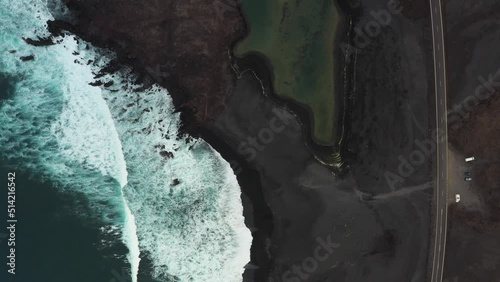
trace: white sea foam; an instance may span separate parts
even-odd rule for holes
[[[249,230],[245,227],[240,196],[241,192],[230,166],[204,141],[197,139],[177,138],[179,123],[179,115],[174,113],[170,97],[164,89],[156,87],[143,93],[137,93],[131,90],[123,90],[120,76],[109,77],[120,91],[116,92],[105,90],[104,94],[112,113],[121,139],[130,178],[125,190],[126,197],[135,216],[141,248],[150,254],[154,266],[155,278],[166,279],[176,277],[181,281],[201,281],[212,282],[226,281],[233,282],[242,280],[243,267],[250,259],[251,236]],[[179,185],[174,185],[175,180],[179,181]],[[167,153],[173,154],[172,159]]]
[[[124,239],[129,249],[128,259],[131,264],[131,270],[132,282],[137,282],[138,272],[139,272],[140,254],[139,242],[137,234],[137,227],[135,223],[135,218],[132,213],[125,199],[124,200],[125,213],[124,234],[123,232]]]

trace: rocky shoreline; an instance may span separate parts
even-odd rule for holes
[[[221,8],[213,3],[202,3],[171,0],[150,2],[113,0],[105,2],[93,0],[80,1],[66,0],[65,3],[73,14],[73,21],[57,20],[48,23],[49,30],[54,34],[59,34],[65,30],[75,34],[96,46],[108,48],[117,54],[117,59],[107,71],[118,69],[123,66],[132,67],[135,73],[140,76],[140,82],[146,86],[157,83],[167,88],[172,97],[175,106],[181,114],[183,131],[198,137],[198,128],[211,122],[224,107],[224,102],[231,94],[234,88],[235,75],[231,68],[232,60],[230,51],[233,43],[244,35],[244,24],[238,9]],[[37,39],[34,43],[51,44],[47,39]]]
[[[139,76],[139,82],[145,84],[145,88],[155,82],[167,88],[173,99],[174,105],[181,114],[182,126],[180,133],[203,138],[227,160],[238,160],[238,167],[233,166],[243,193],[242,199],[247,226],[252,230],[254,239],[251,252],[252,260],[244,275],[256,281],[264,281],[272,265],[272,256],[269,252],[268,247],[274,226],[272,213],[264,197],[257,172],[236,153],[217,137],[209,128],[212,121],[223,109],[226,101],[232,94],[237,78],[232,66],[240,69],[251,68],[262,78],[264,84],[270,86],[271,77],[268,65],[255,57],[233,60],[231,53],[233,47],[247,32],[246,24],[238,7],[234,6],[214,7],[206,3],[197,8],[191,7],[191,3],[179,4],[182,2],[170,1],[155,9],[165,10],[172,5],[176,5],[179,12],[186,18],[192,18],[210,22],[213,27],[210,38],[205,37],[189,25],[181,32],[163,29],[154,34],[143,35],[144,30],[137,28],[132,20],[139,21],[158,16],[156,23],[178,26],[183,23],[176,23],[176,16],[170,12],[164,15],[133,1],[115,1],[105,4],[94,0],[80,1],[65,1],[75,17],[75,21],[56,20],[48,23],[49,30],[55,35],[60,35],[67,31],[76,35],[98,47],[109,48],[117,54],[117,60],[113,61],[102,73],[107,73],[116,71],[123,67],[131,67]],[[302,125],[303,134],[310,149],[327,164],[338,163],[340,158],[331,156],[340,148],[320,146],[313,141],[308,127]],[[309,112],[303,107],[279,99],[271,94],[273,100],[282,106],[286,105],[297,115],[303,124],[310,124]],[[28,39],[30,44],[41,46],[54,44],[50,38]],[[221,19],[217,13],[210,15],[195,12],[202,8],[223,11]],[[350,83],[343,82],[337,85],[339,96],[348,96],[343,88]],[[338,52],[339,61],[343,64],[345,58]],[[333,167],[336,172],[341,172],[342,166]],[[179,54],[166,54],[169,50],[173,50]],[[164,45],[170,46],[164,51],[159,48]],[[131,17],[125,25],[124,16]],[[178,33],[182,33],[181,39],[174,37]],[[339,36],[339,40],[346,40],[345,36]],[[164,42],[165,37],[174,42]],[[339,64],[337,68],[339,74],[342,70]],[[216,81],[215,86],[207,81]],[[195,48],[201,46],[206,47],[199,50]],[[222,36],[226,40],[216,40]],[[135,12],[138,8],[143,12]],[[96,84],[103,84],[97,80]]]
[[[192,31],[184,31],[181,39],[174,39],[174,35],[169,35],[170,45],[179,52],[178,57],[165,55],[151,47],[149,51],[141,50],[141,46],[154,45],[155,37],[149,37],[127,40],[123,34],[113,29],[113,26],[127,27],[117,23],[122,19],[121,13],[133,13],[133,5],[143,5],[132,1],[113,1],[105,5],[99,1],[65,1],[76,19],[72,22],[57,19],[48,23],[49,30],[54,36],[63,35],[65,31],[72,33],[95,46],[109,49],[117,53],[117,60],[111,62],[109,66],[102,70],[103,74],[117,71],[124,67],[131,67],[139,77],[138,84],[144,84],[143,90],[148,88],[155,82],[166,88],[171,96],[175,107],[180,112],[181,128],[178,133],[203,138],[227,160],[237,161],[238,167],[233,166],[242,190],[243,211],[246,224],[252,232],[253,239],[251,253],[251,263],[247,266],[243,276],[246,281],[264,281],[268,274],[271,263],[270,255],[267,250],[273,229],[273,216],[265,200],[260,186],[258,173],[246,164],[244,160],[209,130],[208,126],[221,111],[227,98],[232,94],[236,79],[236,74],[232,68],[233,62],[230,51],[237,40],[244,36],[244,22],[239,10],[235,7],[195,3],[198,7],[189,13],[191,17],[201,21],[205,20],[212,23],[213,30],[204,36]],[[37,46],[46,46],[54,44],[52,38],[25,39],[30,44]],[[151,262],[146,253],[141,259],[141,269],[151,269]],[[153,12],[150,7],[141,13],[134,13],[138,20],[150,17]],[[199,11],[212,9],[215,14],[208,15]],[[229,36],[224,40],[219,40],[213,33],[217,33],[222,37]],[[201,43],[206,45],[204,50],[195,50]],[[102,18],[107,12],[111,14],[104,23]],[[115,13],[110,12],[111,6],[115,9]],[[222,10],[223,20],[218,16]],[[177,1],[168,1],[172,6]],[[201,38],[201,42],[195,42],[196,38]],[[190,4],[178,0],[177,5],[181,3]],[[95,84],[103,85],[97,79]],[[169,25],[177,25],[170,20]],[[178,8],[184,13],[187,9]],[[143,279],[149,279],[143,275]]]

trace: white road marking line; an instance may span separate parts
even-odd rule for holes
[[[444,269],[444,254],[446,246],[441,244],[441,242],[446,240],[446,227],[443,235],[443,228],[440,228],[440,232],[436,232],[434,240],[434,251],[431,276],[431,282],[441,282],[443,274],[441,267],[442,265]],[[433,46],[438,45],[437,49],[441,49],[439,43],[443,43],[442,56],[445,56],[443,32],[440,27],[443,25],[441,0],[437,0],[435,1],[429,1],[432,3],[429,7],[431,10],[431,23],[433,27],[432,34]],[[437,74],[438,70],[443,72],[445,76],[446,74],[445,70],[446,64],[441,70],[441,66],[437,67],[436,60],[438,52],[434,52],[434,61],[436,105],[436,123],[439,128],[439,123],[437,117],[439,116],[438,111],[439,107],[437,106],[438,94],[438,81],[441,88],[443,82],[439,80]],[[443,211],[441,207],[441,216],[436,218],[436,226],[440,223],[442,227]],[[439,177],[440,165],[440,161],[437,161],[437,177]],[[441,159],[445,158],[440,153],[439,146],[437,146],[437,155],[441,155]],[[436,210],[439,214],[439,205],[437,202],[436,206]],[[446,83],[443,90],[445,96],[446,98]],[[437,254],[437,243],[439,246],[440,252]],[[437,183],[437,190],[439,191],[439,180]],[[439,42],[436,42],[436,37],[440,37]],[[433,14],[432,5],[437,2],[434,6],[434,12]],[[435,194],[439,199],[439,193]],[[437,8],[437,6],[439,4],[439,13]],[[447,220],[446,215],[443,219]],[[439,20],[439,24],[435,23]],[[443,249],[443,253],[441,253],[441,249]]]

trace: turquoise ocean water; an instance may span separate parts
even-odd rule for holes
[[[48,36],[45,22],[55,16],[70,16],[58,2],[36,0],[0,1],[0,176],[6,179],[9,171],[16,171],[17,248],[16,275],[7,274],[5,264],[0,275],[0,281],[94,282],[157,281],[229,282],[240,281],[244,265],[249,261],[251,236],[244,224],[238,183],[228,163],[203,140],[177,137],[180,122],[167,91],[157,86],[142,92],[135,91],[139,86],[132,83],[136,78],[126,69],[100,79],[114,84],[110,88],[91,87],[94,74],[115,56],[110,52],[95,48],[72,35],[61,37],[55,46],[33,47],[22,39]],[[2,215],[6,215],[6,188],[0,206]],[[7,254],[6,243],[0,236],[0,250],[4,258]],[[34,60],[23,62],[19,57],[34,55]],[[166,152],[174,155],[166,158]]]

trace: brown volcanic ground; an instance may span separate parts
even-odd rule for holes
[[[474,213],[461,210],[457,207],[453,207],[453,215],[462,219],[476,230],[481,231],[485,231],[489,229],[495,229],[498,225],[500,218],[500,144],[496,141],[500,139],[500,119],[498,119],[500,106],[500,97],[497,92],[491,99],[477,106],[473,112],[466,115],[463,120],[451,127],[449,131],[449,140],[458,150],[468,156],[475,156],[477,162],[474,167],[475,181],[474,188],[480,195],[487,208],[487,214],[482,215],[478,213]]]
[[[187,110],[194,114],[196,123],[204,124],[212,119],[222,109],[226,99],[233,91],[235,78],[231,68],[230,48],[233,42],[244,35],[244,22],[237,8],[217,1],[157,0],[148,1],[98,0],[66,0],[66,4],[74,12],[78,21],[72,31],[94,43],[110,47],[119,54],[121,62],[125,59],[141,73],[148,73],[153,79],[169,89],[178,109]]]
[[[450,206],[444,277],[449,281],[467,282],[486,281],[499,282],[500,278],[500,147],[498,141],[500,137],[500,122],[499,117],[500,97],[498,89],[490,98],[460,116],[460,120],[449,125],[449,140],[454,147],[467,156],[474,155],[477,161],[463,165],[471,168],[473,175],[471,190],[476,193],[483,205],[481,211],[472,211],[459,203]],[[500,44],[500,3],[496,0],[471,1],[467,0],[447,0],[443,5],[446,9],[446,27],[447,61],[449,89],[448,109],[455,109],[457,105],[463,105],[465,100],[475,93],[475,89],[482,84],[478,77],[488,78],[489,74],[496,74],[500,67],[500,57],[497,51]],[[497,77],[493,81],[500,81]]]
[[[500,106],[500,97],[497,91],[489,100],[477,106],[472,113],[467,113],[459,124],[451,126],[449,134],[450,142],[466,155],[473,155],[485,160],[492,162],[500,160],[500,143],[494,142],[500,138],[500,121],[498,117]],[[481,184],[488,185],[498,185],[498,179],[488,179],[490,180],[481,179]]]

